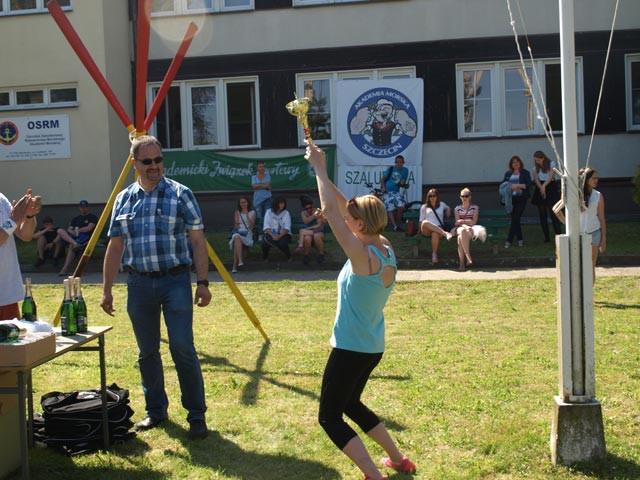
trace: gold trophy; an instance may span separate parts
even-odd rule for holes
[[[308,122],[307,116],[306,114],[309,108],[309,104],[310,100],[306,97],[300,98],[296,98],[292,101],[287,104],[286,107],[289,113],[297,118],[303,128],[305,136],[309,144],[313,143],[312,142]]]

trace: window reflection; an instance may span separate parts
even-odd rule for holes
[[[330,79],[318,79],[316,80],[306,80],[304,83],[304,96],[310,99],[309,109],[307,116],[312,138],[315,140],[325,140],[331,138],[331,122],[330,99]]]
[[[464,118],[464,125],[465,133],[492,132],[491,78],[489,70],[473,70],[463,72]]]
[[[635,61],[631,63],[631,100],[632,116],[632,124],[636,126],[640,125],[640,61]]]
[[[527,85],[523,68],[508,68],[504,70],[505,93],[505,129],[508,131],[525,131],[534,129],[535,115],[535,109],[531,92]],[[530,79],[532,73],[531,68],[527,68],[526,73]]]
[[[217,110],[216,87],[210,86],[205,87],[191,87],[192,114],[192,126],[193,144],[197,146],[218,144],[217,119]]]

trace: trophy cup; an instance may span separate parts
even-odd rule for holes
[[[305,136],[309,144],[313,143],[312,142],[308,122],[306,114],[309,108],[309,99],[305,97],[301,98],[297,98],[297,95],[294,100],[288,103],[287,103],[286,107],[289,113],[297,118],[303,128]]]

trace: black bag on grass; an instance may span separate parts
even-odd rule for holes
[[[95,451],[103,447],[102,401],[100,389],[96,390],[76,390],[68,393],[54,392],[47,393],[41,397],[42,415],[35,418],[34,423],[34,438],[48,446],[60,449],[68,455],[75,455]],[[133,424],[130,419],[134,413],[129,404],[129,391],[125,389],[120,389],[115,383],[106,388],[107,400],[108,423],[110,444],[121,443],[135,436],[134,432],[129,431]]]

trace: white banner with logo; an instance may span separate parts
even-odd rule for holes
[[[393,165],[394,158],[398,155],[403,155],[407,165],[422,165],[423,112],[423,79],[401,79],[397,80],[387,80],[337,81],[337,133],[338,163],[344,165]]]
[[[0,160],[24,160],[66,158],[71,158],[69,126],[69,120],[68,115],[48,115],[46,116],[32,116],[8,118],[0,116]]]
[[[380,166],[365,166],[339,165],[336,174],[336,183],[347,198],[369,194],[376,194],[375,189],[380,189],[381,185],[381,181],[384,177],[388,169]],[[408,184],[407,197],[407,202],[421,201],[422,179],[422,165],[406,165],[409,172],[407,183]]]
[[[337,145],[338,187],[345,192],[354,190],[353,185],[359,185],[354,179],[359,166],[361,171],[380,172],[393,165],[396,156],[401,155],[405,158],[405,165],[413,175],[412,187],[409,191],[409,201],[420,200],[422,181],[423,114],[424,96],[422,79],[398,79],[394,80],[354,80],[337,82]],[[380,183],[379,177],[377,181],[378,187]]]

